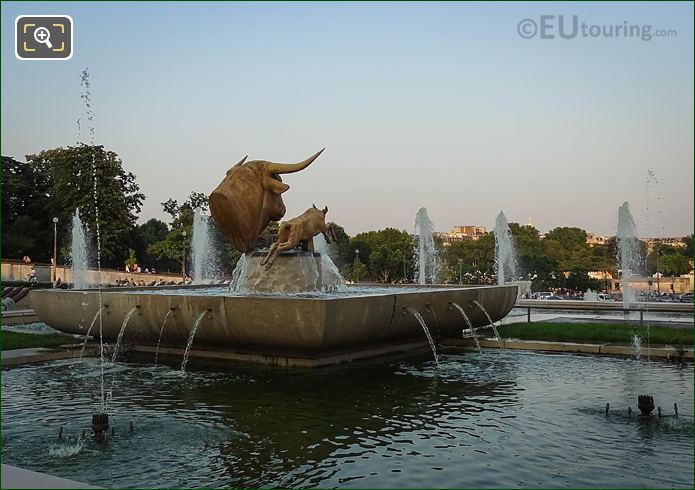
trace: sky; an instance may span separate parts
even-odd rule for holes
[[[90,69],[96,142],[119,154],[126,170],[133,172],[146,198],[139,221],[154,217],[167,220],[160,204],[172,196],[182,202],[191,191],[210,193],[223,178],[227,169],[243,157],[281,162],[300,161],[326,146],[325,152],[306,171],[283,177],[291,188],[284,195],[288,220],[314,204],[329,207],[328,219],[343,225],[349,234],[390,226],[413,231],[416,212],[424,205],[439,232],[460,224],[492,227],[500,209],[513,221],[524,223],[530,218],[542,233],[556,226],[577,226],[598,234],[615,234],[618,206],[628,200],[641,236],[681,236],[693,232],[693,2],[577,3],[331,3],[1,2],[1,154],[20,159],[45,149],[76,144],[78,119],[84,110],[80,95],[80,71]],[[18,15],[69,14],[74,22],[74,56],[68,61],[22,61],[14,58],[14,21]],[[559,15],[570,25],[573,16],[588,26],[637,25],[674,32],[648,41],[638,37],[578,36],[566,40],[556,34]],[[523,38],[529,19],[555,38]],[[650,169],[657,180],[648,182]]]

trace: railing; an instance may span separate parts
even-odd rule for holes
[[[531,323],[531,310],[563,310],[605,312],[622,312],[625,314],[632,312],[639,312],[640,320],[641,325],[644,321],[644,313],[666,313],[693,314],[694,310],[693,304],[685,303],[642,303],[632,302],[626,308],[621,302],[601,301],[563,300],[533,300],[519,299],[515,304],[514,308],[523,308],[527,310],[527,321]]]

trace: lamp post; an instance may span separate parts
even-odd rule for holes
[[[182,276],[184,284],[185,286],[186,270],[186,241],[187,233],[184,229],[182,232],[183,242],[183,247],[182,268]]]
[[[462,263],[463,263],[462,259],[459,258],[457,262],[458,262],[459,270],[459,284],[462,284]]]
[[[55,282],[57,274],[57,224],[59,220],[56,216],[52,219],[54,226],[54,239],[53,256],[53,260],[52,281]]]
[[[359,249],[355,249],[355,261],[353,267],[353,280],[354,278],[355,282],[358,282],[358,279],[356,273],[356,267],[359,260]]]

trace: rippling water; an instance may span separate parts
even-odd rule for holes
[[[288,487],[693,487],[693,367],[600,357],[491,350],[481,353],[444,351],[439,370],[424,353],[311,370],[254,367],[238,364],[204,364],[194,358],[184,376],[178,370],[179,359],[170,359],[171,366],[119,362],[106,370],[107,389],[112,390],[111,421],[117,432],[104,447],[90,440],[79,441],[80,432],[87,427],[98,396],[99,371],[94,361],[60,361],[2,371],[2,462],[102,486],[123,487],[219,487],[223,486]],[[637,394],[650,393],[668,415],[677,401],[681,417],[665,417],[659,423],[627,418],[627,405],[635,409]],[[65,426],[65,441],[57,441],[58,428]],[[607,418],[603,412],[608,401],[613,411]],[[127,431],[132,419],[135,432]]]

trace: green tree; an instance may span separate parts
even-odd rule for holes
[[[339,269],[344,265],[351,263],[354,259],[354,251],[350,245],[350,237],[345,231],[343,227],[334,222],[330,222],[335,238],[335,242],[333,242],[333,249],[336,252],[332,256],[333,261]]]
[[[183,235],[185,228],[177,228],[170,231],[162,241],[152,244],[148,248],[148,253],[154,256],[158,259],[168,259],[176,261],[181,267],[184,263],[184,247],[185,245],[186,263],[190,265],[190,244],[191,236],[190,231],[187,231],[187,237]]]
[[[353,251],[358,249],[360,261],[364,262],[365,254],[367,258],[366,262],[369,279],[384,282],[402,281],[411,282],[414,268],[414,259],[413,254],[415,242],[413,236],[404,231],[391,228],[358,234],[350,242],[350,247]]]
[[[367,266],[359,260],[355,260],[352,264],[345,264],[340,270],[341,274],[345,279],[350,280],[354,282],[358,282],[362,279],[367,276],[368,272]]]
[[[691,233],[690,235],[683,237],[683,242],[685,243],[685,247],[682,250],[682,254],[691,259],[693,259],[694,255],[693,244],[693,234]]]
[[[125,265],[132,269],[135,265],[136,264],[138,264],[138,261],[136,253],[134,249],[129,249],[129,253],[128,257],[124,262]]]
[[[135,180],[135,175],[123,169],[123,163],[115,152],[105,150],[103,146],[80,146],[46,150],[34,155],[27,155],[28,163],[33,166],[40,183],[48,174],[47,196],[51,207],[42,211],[50,218],[51,213],[59,218],[60,236],[64,237],[63,244],[68,240],[72,217],[76,209],[80,209],[80,217],[90,231],[89,235],[95,239],[97,223],[97,208],[94,197],[94,185],[96,179],[96,196],[98,204],[98,221],[101,250],[102,265],[111,266],[121,265],[129,250],[130,236],[145,196],[139,192],[139,187]]]
[[[56,213],[56,209],[51,199],[51,183],[46,167],[25,162],[20,162],[11,157],[2,156],[2,178],[0,185],[2,200],[2,255],[6,258],[20,259],[27,254],[35,261],[48,262],[52,255],[53,227],[52,218]]]
[[[576,227],[556,227],[548,232],[544,238],[548,240],[555,240],[566,250],[573,250],[578,248],[582,248],[586,246],[587,234],[584,230]]]
[[[173,261],[181,268],[184,264],[184,249],[185,257],[186,271],[190,270],[191,245],[193,234],[194,206],[207,210],[207,199],[203,193],[191,192],[186,200],[180,206],[177,200],[171,198],[161,204],[165,213],[172,217],[166,235],[158,241],[148,246],[148,254],[159,260],[168,260]]]
[[[481,237],[477,240],[465,240],[454,242],[443,249],[442,257],[444,274],[443,281],[449,283],[458,283],[460,277],[463,283],[483,283],[494,274],[494,236],[490,233]]]
[[[691,270],[689,258],[679,253],[670,253],[660,258],[660,269],[665,275],[676,276],[686,274]]]
[[[198,208],[204,212],[208,210],[207,196],[199,192],[191,192],[185,201],[179,205],[177,200],[171,198],[161,204],[165,213],[171,216],[169,231],[158,241],[148,246],[148,253],[160,260],[166,260],[173,261],[179,268],[183,263],[183,251],[186,250],[186,264],[191,264],[191,246],[193,235],[194,210]],[[214,220],[209,220],[210,228],[211,250],[214,255],[212,259],[219,267],[221,274],[230,275],[241,255],[217,226]],[[262,235],[259,241],[269,247],[272,242],[278,226],[277,222],[272,222]],[[185,230],[187,237],[182,236]],[[189,270],[190,266],[185,267]]]
[[[142,267],[155,268],[161,272],[176,269],[175,261],[168,259],[159,259],[157,256],[150,253],[149,247],[154,244],[164,240],[169,231],[167,224],[159,219],[152,218],[146,222],[135,227],[131,235],[131,242],[137,257],[140,257]]]

